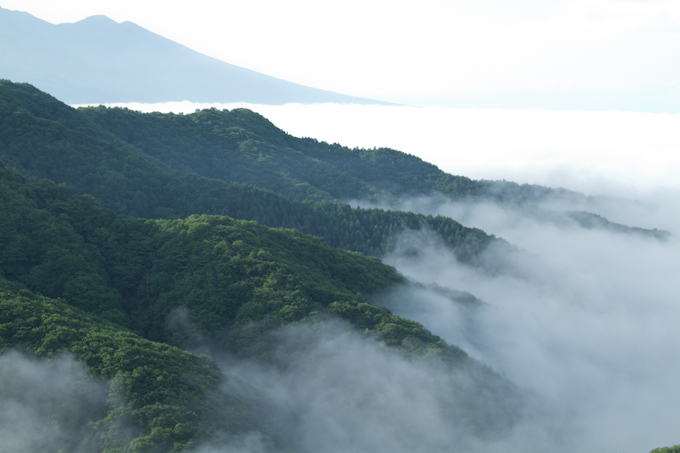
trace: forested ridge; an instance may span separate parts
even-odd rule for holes
[[[110,108],[99,106],[78,109],[90,120],[123,141],[179,171],[193,173],[221,180],[243,182],[272,190],[294,200],[385,200],[441,194],[453,201],[485,200],[517,205],[532,204],[551,198],[588,200],[587,196],[565,189],[503,181],[476,180],[463,176],[449,174],[416,156],[389,148],[349,148],[337,143],[331,144],[308,137],[298,138],[284,132],[258,113],[242,108],[231,110],[206,109],[190,114],[143,113],[123,108]]]
[[[291,230],[266,228],[255,223],[218,216],[192,216],[183,220],[147,220],[118,215],[97,205],[93,198],[73,196],[67,186],[44,181],[32,184],[23,183],[21,176],[1,168],[2,178],[2,251],[0,267],[4,276],[46,296],[68,300],[70,304],[118,323],[155,340],[168,340],[162,323],[169,311],[178,306],[188,307],[197,318],[198,326],[203,333],[214,333],[225,326],[245,324],[273,314],[286,321],[299,321],[311,313],[326,308],[351,315],[351,310],[341,304],[365,302],[364,297],[404,281],[394,269],[373,258],[332,248],[320,240]],[[396,335],[387,342],[400,343],[401,339]],[[379,317],[388,315],[386,310],[373,313]],[[366,324],[372,328],[380,322]]]
[[[448,175],[436,167],[412,155],[385,148],[375,149],[353,149],[308,138],[296,138],[282,131],[262,116],[247,109],[224,110],[210,109],[184,115],[152,113],[146,114],[121,108],[94,107],[79,109],[90,119],[115,135],[179,171],[190,172],[222,180],[243,182],[270,189],[293,200],[330,200],[369,199],[379,196],[395,196],[429,194],[436,190],[457,199],[479,194],[483,191],[483,183],[465,177]]]

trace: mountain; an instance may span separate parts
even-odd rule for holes
[[[91,103],[192,101],[197,102],[244,102],[270,104],[331,102],[335,103],[388,104],[383,102],[349,96],[304,86],[265,75],[206,56],[151,32],[130,22],[118,23],[104,16],[92,16],[76,23],[54,25],[34,17],[27,13],[0,8],[0,78],[28,81],[41,87],[69,104]]]
[[[271,451],[287,451],[299,441],[286,432],[296,427],[295,412],[270,394],[223,372],[212,360],[179,349],[209,344],[220,355],[286,369],[295,366],[290,354],[299,355],[312,346],[314,333],[339,319],[368,347],[377,341],[415,368],[435,364],[439,374],[437,394],[442,403],[443,417],[454,431],[464,426],[477,435],[492,435],[510,426],[521,409],[521,397],[512,384],[456,347],[447,344],[419,324],[393,315],[386,309],[372,304],[368,298],[407,283],[402,276],[376,259],[331,248],[319,239],[290,230],[274,229],[221,216],[194,216],[181,220],[144,220],[115,214],[87,196],[74,196],[66,186],[46,181],[27,183],[21,175],[0,167],[0,352],[16,347],[46,359],[59,360],[59,354],[72,353],[108,388],[109,398],[84,412],[67,401],[65,410],[86,418],[73,429],[86,430],[97,450],[109,452],[148,452],[187,451],[218,436],[259,432]],[[30,451],[80,451],[74,433],[66,433],[41,445],[42,435],[31,436]],[[293,350],[281,355],[282,332],[287,326],[295,332]],[[48,410],[41,406],[39,411],[46,424],[55,424],[61,406]],[[0,387],[0,398],[28,398],[23,392],[6,396]],[[0,376],[6,376],[9,370],[0,364]],[[286,430],[281,430],[282,418],[286,420]]]

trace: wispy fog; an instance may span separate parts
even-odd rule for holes
[[[294,451],[331,453],[362,452],[389,453],[475,451],[481,445],[491,445],[507,438],[511,426],[521,415],[523,409],[511,385],[504,384],[487,369],[464,362],[453,370],[437,360],[411,360],[399,354],[399,350],[388,347],[374,336],[358,332],[340,321],[327,320],[321,324],[289,327],[275,333],[273,360],[267,362],[222,360],[223,369],[258,389],[271,402],[264,417]],[[230,451],[217,443],[210,451]],[[264,447],[251,439],[253,452]],[[233,386],[224,390],[230,392],[235,390]],[[229,445],[235,441],[228,439],[225,444]]]
[[[676,378],[680,372],[680,331],[676,328],[680,319],[680,240],[679,193],[675,191],[657,191],[656,199],[631,202],[601,198],[589,203],[565,206],[564,200],[542,203],[544,209],[587,208],[628,225],[663,228],[673,233],[667,242],[637,234],[615,233],[600,229],[582,229],[577,224],[545,222],[518,209],[490,203],[450,203],[429,199],[409,200],[401,207],[449,216],[504,238],[520,248],[515,254],[490,250],[485,258],[491,264],[500,259],[511,264],[512,272],[496,274],[460,265],[433,233],[423,232],[400,235],[397,249],[384,259],[413,280],[467,291],[490,305],[475,310],[454,304],[447,298],[431,293],[418,299],[419,305],[403,302],[414,297],[398,293],[381,301],[397,314],[420,322],[437,334],[500,371],[521,388],[535,392],[552,410],[552,415],[536,419],[531,428],[539,432],[554,430],[556,423],[563,438],[550,451],[648,451],[655,447],[679,443],[676,409],[680,403],[680,389]]]
[[[95,439],[88,422],[102,418],[106,415],[106,386],[88,376],[82,363],[78,363],[70,356],[42,359],[11,351],[0,355],[0,452],[5,453],[30,452],[54,452],[63,451],[89,453],[97,450]]]

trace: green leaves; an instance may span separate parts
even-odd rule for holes
[[[109,408],[103,419],[94,421],[106,451],[169,451],[176,445],[186,445],[198,436],[207,436],[214,431],[239,432],[262,428],[243,401],[219,390],[219,386],[226,378],[210,360],[203,356],[199,357],[171,346],[146,340],[120,327],[87,314],[62,302],[27,293],[22,295],[10,290],[5,282],[0,281],[0,349],[21,346],[34,350],[38,355],[51,356],[61,351],[70,351],[87,364],[91,373],[110,380]],[[137,433],[130,438],[120,434],[130,430]]]
[[[680,451],[680,445],[675,445],[675,446],[659,448],[654,449],[649,453],[679,453]]]

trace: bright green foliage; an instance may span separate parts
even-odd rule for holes
[[[365,298],[403,280],[396,272],[376,259],[331,248],[320,239],[303,235],[293,230],[271,229],[249,222],[214,216],[192,216],[184,220],[147,221],[118,215],[97,206],[91,198],[72,196],[66,187],[45,181],[26,185],[17,174],[0,168],[0,216],[2,252],[0,256],[0,269],[6,278],[18,281],[47,296],[64,298],[70,304],[128,326],[150,338],[166,341],[165,318],[175,307],[187,307],[203,333],[215,333],[229,326],[239,326],[272,317],[287,323],[297,321],[326,308],[358,324],[362,328],[388,332],[382,326],[397,320],[384,309],[362,315],[367,320],[358,321],[355,306],[366,303]],[[422,328],[402,319],[406,330],[417,331],[414,335],[389,334],[390,343],[401,343],[404,338],[421,336],[429,341],[440,341],[422,332]]]
[[[290,228],[321,237],[330,245],[374,256],[382,256],[393,246],[394,235],[405,229],[429,228],[437,232],[461,261],[472,261],[494,238],[477,229],[467,228],[448,218],[372,209],[352,209],[347,205],[330,202],[318,204],[292,201],[280,195],[241,183],[247,182],[271,189],[295,199],[332,200],[336,198],[366,196],[380,191],[320,160],[285,146],[287,140],[304,145],[308,141],[291,138],[256,114],[243,110],[231,112],[204,111],[193,115],[148,115],[113,109],[93,110],[93,118],[112,112],[132,135],[119,138],[95,125],[85,112],[74,110],[27,85],[2,82],[0,86],[0,161],[32,180],[47,178],[59,183],[65,183],[77,193],[93,195],[101,204],[119,213],[146,218],[183,218],[193,214],[227,215],[238,219],[253,220],[268,226]],[[240,139],[227,146],[223,132],[212,134],[207,126],[217,121],[222,128],[247,126],[266,137],[267,152],[243,151]],[[305,174],[337,188],[318,196],[294,196],[295,190],[319,192],[309,181],[298,182]],[[192,167],[219,157],[220,166],[232,173],[215,174]],[[229,183],[215,179],[170,171],[159,159],[183,172],[194,172],[233,181]],[[130,139],[140,146],[151,143],[153,149],[166,150],[147,154],[122,139]],[[284,180],[295,173],[295,183],[289,186]],[[396,153],[401,159],[408,155]],[[358,188],[354,194],[349,188]],[[36,100],[43,98],[44,105]]]
[[[669,447],[657,448],[651,451],[650,453],[680,453],[680,445],[676,445]]]
[[[93,425],[106,452],[153,452],[182,451],[198,438],[208,438],[215,432],[239,433],[255,429],[266,431],[259,423],[252,406],[242,399],[219,390],[221,386],[229,378],[221,373],[212,361],[203,356],[199,357],[171,346],[146,340],[116,325],[94,317],[61,301],[36,295],[26,290],[14,291],[4,279],[0,279],[0,349],[18,346],[31,349],[39,356],[51,356],[61,351],[70,351],[87,364],[90,372],[111,382],[108,408]]]

